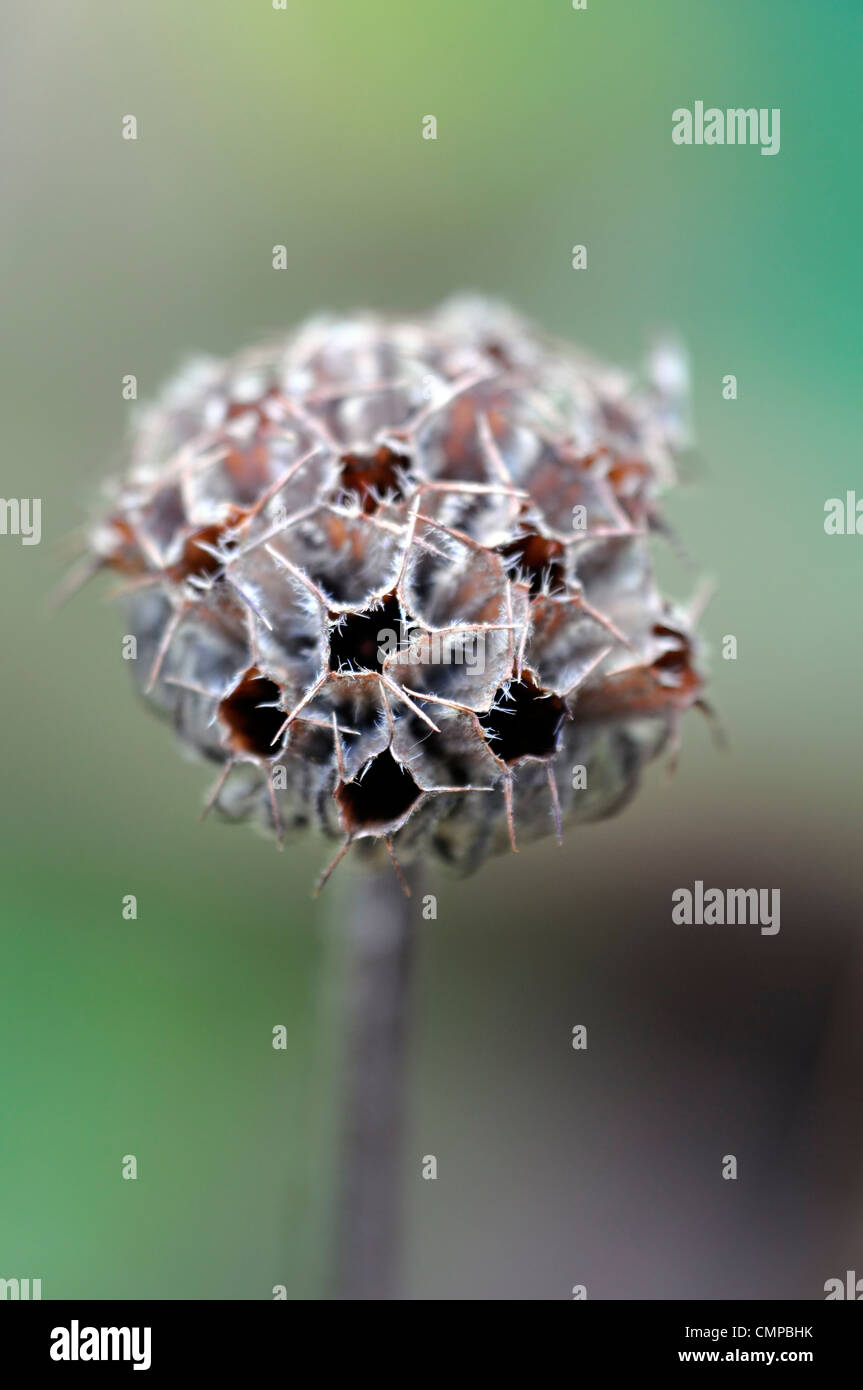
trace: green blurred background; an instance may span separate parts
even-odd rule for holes
[[[593,1297],[821,1297],[825,1279],[863,1265],[863,1135],[859,897],[860,539],[824,536],[823,503],[860,481],[860,7],[856,0],[593,1],[580,13],[566,0],[350,0],[150,2],[15,3],[3,18],[3,495],[43,498],[42,546],[0,537],[4,671],[0,1031],[0,1277],[41,1277],[49,1297],[266,1298],[282,1283],[292,1298],[324,1297],[331,1224],[335,1049],[331,927],[356,883],[346,863],[318,905],[308,887],[330,850],[318,841],[291,843],[282,857],[249,830],[196,820],[207,769],[183,763],[168,731],[138,706],[120,653],[121,619],[94,586],[50,619],[44,599],[63,571],[59,543],[84,520],[101,478],[118,465],[129,417],[120,377],[134,372],[146,398],[191,350],[225,353],[321,308],[424,308],[456,289],[484,290],[612,359],[636,365],[657,329],[674,328],[691,350],[700,461],[667,509],[702,572],[720,580],[703,628],[713,651],[711,694],[731,741],[723,756],[696,713],[688,717],[677,778],[657,768],[623,817],[490,865],[467,883],[434,878],[440,917],[422,928],[405,1175],[407,1297],[426,1299],[566,1299],[577,1282]],[[673,146],[670,112],[700,98],[708,105],[781,107],[782,152]],[[782,929],[671,927],[670,892],[693,882],[782,887]],[[719,1179],[723,1154],[738,1155],[739,1182]],[[421,1181],[421,1155],[438,1156],[438,1182]],[[589,1026],[587,1054],[569,1047],[575,1023]],[[588,246],[588,270],[570,269],[572,244]],[[724,634],[738,637],[737,662],[719,659]],[[137,1155],[138,1182],[121,1181],[121,1159]],[[288,271],[272,271],[273,244],[288,246]],[[125,893],[138,895],[138,921],[121,920]],[[123,115],[138,117],[138,141],[120,139]],[[668,571],[679,597],[694,584],[680,567]],[[724,374],[738,375],[739,400],[722,400]],[[437,116],[438,141],[421,139],[423,115]],[[287,1052],[270,1047],[276,1023],[288,1026]]]

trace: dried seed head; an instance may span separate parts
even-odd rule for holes
[[[344,842],[382,842],[407,857],[424,852],[469,869],[516,839],[612,814],[634,793],[642,766],[662,749],[701,690],[688,618],[663,600],[654,582],[649,547],[658,493],[674,479],[673,459],[684,437],[681,364],[663,349],[651,380],[641,384],[537,333],[501,306],[462,298],[422,321],[389,321],[373,316],[314,319],[286,338],[223,363],[207,359],[187,366],[143,419],[133,442],[130,469],[91,540],[100,565],[120,573],[138,648],[137,670],[149,701],[172,719],[182,743],[223,766],[211,802],[230,817],[256,812],[278,834],[313,822]]]

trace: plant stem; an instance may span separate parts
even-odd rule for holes
[[[415,895],[408,899],[390,865],[355,878],[351,905],[346,915],[346,963],[342,1004],[341,1116],[337,1270],[337,1298],[355,1300],[387,1300],[397,1298],[400,1201],[399,1185],[405,1084],[405,1058],[409,1024],[413,921],[419,907]]]

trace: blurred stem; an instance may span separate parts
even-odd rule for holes
[[[420,907],[417,902],[418,872],[412,869],[407,877],[413,896],[407,898],[390,864],[355,879],[344,922],[346,958],[341,1006],[342,1027],[340,1164],[337,1245],[336,1296],[352,1300],[388,1300],[398,1297],[397,1270],[400,1240],[400,1164],[403,1126],[406,1051],[409,1025],[413,922]]]

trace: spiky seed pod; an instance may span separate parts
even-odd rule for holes
[[[566,823],[609,816],[634,793],[642,766],[661,750],[700,691],[689,620],[662,599],[654,579],[648,538],[659,526],[656,497],[674,478],[673,459],[683,436],[683,383],[673,357],[659,357],[652,378],[641,385],[563,344],[547,341],[507,309],[461,298],[423,320],[389,321],[372,315],[314,319],[284,339],[223,362],[207,359],[190,363],[143,418],[133,441],[129,471],[91,540],[98,564],[122,575],[141,685],[149,701],[172,720],[183,745],[222,766],[210,803],[232,818],[256,811],[278,836],[313,822],[345,846],[363,840],[409,857],[423,851],[470,870],[490,854]]]

